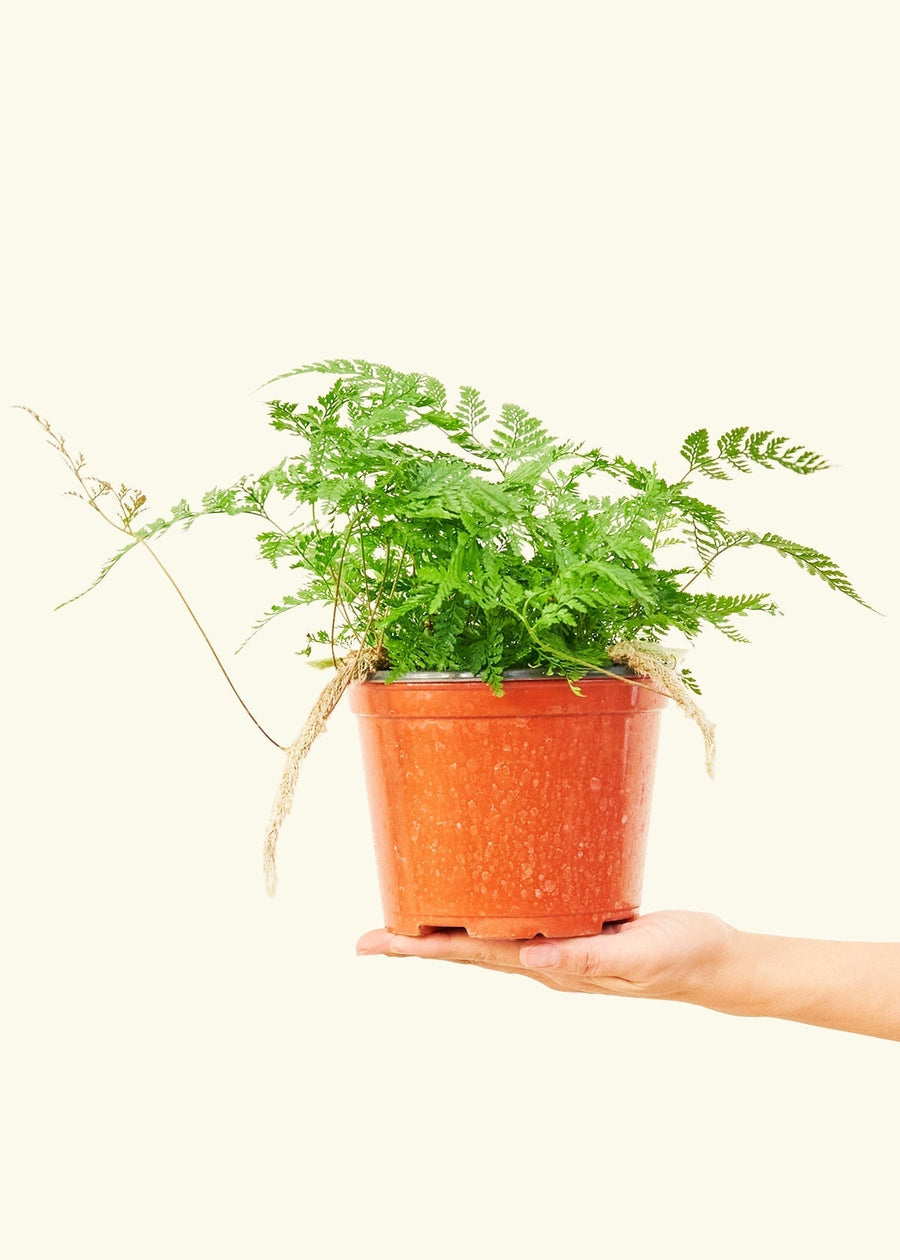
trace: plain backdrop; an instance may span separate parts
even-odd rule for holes
[[[135,553],[89,598],[54,614],[53,606],[89,582],[117,538],[73,498],[63,465],[18,403],[37,408],[102,475],[144,489],[152,513],[276,462],[290,446],[266,424],[262,381],[319,357],[363,356],[527,406],[554,430],[676,473],[680,442],[692,428],[746,425],[783,432],[829,457],[833,469],[803,481],[778,470],[706,488],[740,526],[776,530],[830,553],[879,614],[832,593],[775,554],[742,555],[719,570],[721,589],[771,591],[786,615],[748,622],[751,647],[708,637],[691,656],[721,742],[717,780],[706,780],[698,732],[674,710],[664,717],[644,907],[707,909],[748,930],[889,941],[900,936],[896,807],[897,614],[895,529],[898,401],[898,15],[893,3],[454,3],[59,4],[34,0],[4,17],[0,72],[4,126],[0,364],[3,572],[2,1016],[0,1249],[9,1260],[606,1255],[702,1257],[894,1255],[898,1053],[895,1043],[662,1003],[556,994],[520,979],[448,965],[355,958],[355,938],[381,921],[353,717],[342,708],[309,758],[281,845],[279,897],[265,899],[259,851],[282,759],[242,714],[177,600],[146,557]],[[284,617],[234,659],[229,655],[289,579],[256,559],[252,522],[219,518],[159,545],[257,715],[282,743],[294,737],[323,679],[294,654],[309,623]]]

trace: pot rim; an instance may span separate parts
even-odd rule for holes
[[[469,671],[414,671],[395,677],[394,682],[414,683],[447,682],[484,682],[481,676]],[[549,675],[538,669],[514,669],[502,672],[502,679],[513,681],[520,680],[558,682],[567,681],[563,675]],[[586,670],[579,680],[604,679],[613,674],[619,677],[637,677],[642,676],[626,665],[611,663],[606,670]],[[689,652],[684,648],[663,648],[664,653],[671,658],[674,666],[680,665]],[[367,676],[367,681],[386,683],[390,670],[378,670]]]
[[[392,682],[437,682],[485,682],[481,676],[467,671],[416,671],[397,676]],[[566,682],[564,675],[549,675],[540,670],[522,669],[503,671],[502,679],[512,681],[519,680],[557,682]],[[608,672],[594,671],[587,671],[578,679],[601,679],[608,678],[610,673],[620,676],[637,677],[626,665],[610,665]],[[380,670],[370,674],[366,680],[385,683],[390,671]]]

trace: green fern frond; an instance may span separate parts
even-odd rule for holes
[[[263,383],[262,389],[276,382],[300,375],[314,373],[326,375],[337,375],[351,379],[370,382],[395,380],[398,374],[388,366],[359,359],[332,359],[304,365],[273,377]]]
[[[813,548],[784,538],[773,533],[757,534],[750,531],[741,531],[731,536],[732,544],[740,547],[761,546],[770,548],[782,556],[794,560],[804,571],[818,578],[832,589],[849,597],[871,611],[876,611],[860,597],[846,575],[831,558]]]
[[[433,376],[423,375],[416,378],[425,392],[427,403],[433,407],[435,411],[443,411],[446,406],[447,394],[445,386]]]
[[[482,443],[473,437],[467,425],[455,414],[439,411],[428,413],[427,422],[443,430],[450,442],[460,447],[480,460],[489,459],[488,451]],[[487,471],[488,465],[481,463],[474,463],[472,467]]]
[[[682,666],[678,671],[678,675],[685,686],[693,693],[697,695],[702,694],[700,687],[696,679],[690,670],[686,667]]]
[[[491,456],[505,474],[512,463],[518,463],[527,458],[540,455],[553,445],[553,441],[539,420],[517,404],[505,403],[501,408],[500,418],[497,422],[494,435],[488,447]]]
[[[485,402],[478,390],[470,386],[461,386],[460,391],[460,399],[453,414],[460,424],[472,435],[478,426],[487,422],[489,418],[488,410]]]
[[[696,594],[691,597],[691,611],[696,619],[698,629],[703,622],[711,625],[727,637],[738,642],[748,642],[747,638],[735,627],[733,620],[735,616],[743,617],[752,612],[762,612],[772,615],[777,615],[779,610],[767,594],[751,595],[730,595]]]
[[[187,501],[183,499],[172,508],[169,518],[160,518],[143,526],[132,532],[132,540],[127,543],[104,563],[94,580],[83,590],[60,603],[55,609],[58,610],[75,602],[98,586],[123,557],[140,544],[163,534],[176,525],[189,528],[193,522],[206,513],[192,511]]]
[[[749,425],[733,427],[717,439],[717,454],[710,454],[710,441],[707,429],[697,430],[686,438],[680,452],[689,464],[688,474],[696,471],[711,479],[728,480],[732,471],[750,473],[754,466],[768,468],[779,466],[797,474],[806,475],[827,469],[831,466],[823,457],[814,452],[768,430],[750,432]]]
[[[122,558],[137,546],[140,540],[136,538],[124,546],[104,563],[96,577],[86,588],[55,606],[55,612],[75,602],[96,588]]]
[[[808,475],[815,472],[826,470],[832,466],[820,455],[799,445],[790,445],[787,437],[777,436],[771,431],[761,431],[748,435],[746,447],[752,461],[766,468],[776,464],[800,475]]]
[[[698,429],[689,434],[683,443],[680,453],[682,457],[688,461],[691,468],[695,467],[698,463],[708,455],[709,449],[709,434],[707,429]]]

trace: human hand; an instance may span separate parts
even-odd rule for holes
[[[508,941],[470,937],[464,930],[436,931],[421,937],[406,937],[379,930],[366,933],[357,944],[357,953],[426,958],[479,965],[483,968],[523,975],[559,991],[664,998],[711,1005],[726,988],[726,977],[740,934],[715,916],[699,912],[667,911],[648,914],[626,923],[606,928],[596,936],[548,940]]]

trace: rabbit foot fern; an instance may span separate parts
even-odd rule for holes
[[[267,404],[271,424],[294,444],[274,467],[205,493],[195,508],[183,499],[165,516],[138,526],[144,494],[92,478],[37,413],[31,412],[76,477],[79,495],[126,538],[91,585],[95,587],[131,550],[208,515],[249,516],[257,522],[260,556],[293,575],[291,587],[253,626],[250,638],[271,620],[297,608],[317,604],[324,615],[298,655],[324,645],[336,670],[289,754],[264,843],[267,887],[275,889],[274,850],[302,760],[349,683],[381,667],[390,681],[415,671],[467,671],[479,677],[498,695],[508,670],[531,669],[566,679],[574,689],[583,675],[624,661],[640,676],[629,681],[661,689],[700,725],[711,768],[714,730],[691,696],[699,690],[689,670],[667,663],[661,641],[674,632],[691,642],[710,626],[736,642],[746,642],[739,623],[751,613],[779,614],[768,593],[724,593],[708,589],[716,567],[731,552],[752,547],[790,559],[834,591],[864,603],[836,562],[816,549],[774,533],[733,527],[720,507],[699,496],[694,485],[772,468],[807,477],[830,467],[823,457],[772,431],[735,427],[714,439],[706,429],[693,430],[679,448],[684,467],[673,476],[551,435],[539,420],[518,404],[504,403],[493,425],[479,390],[463,385],[454,406],[436,378],[358,359],[334,359],[306,365],[273,379],[283,381],[318,373],[335,379],[310,406],[277,398]],[[115,501],[118,520],[103,510]]]

